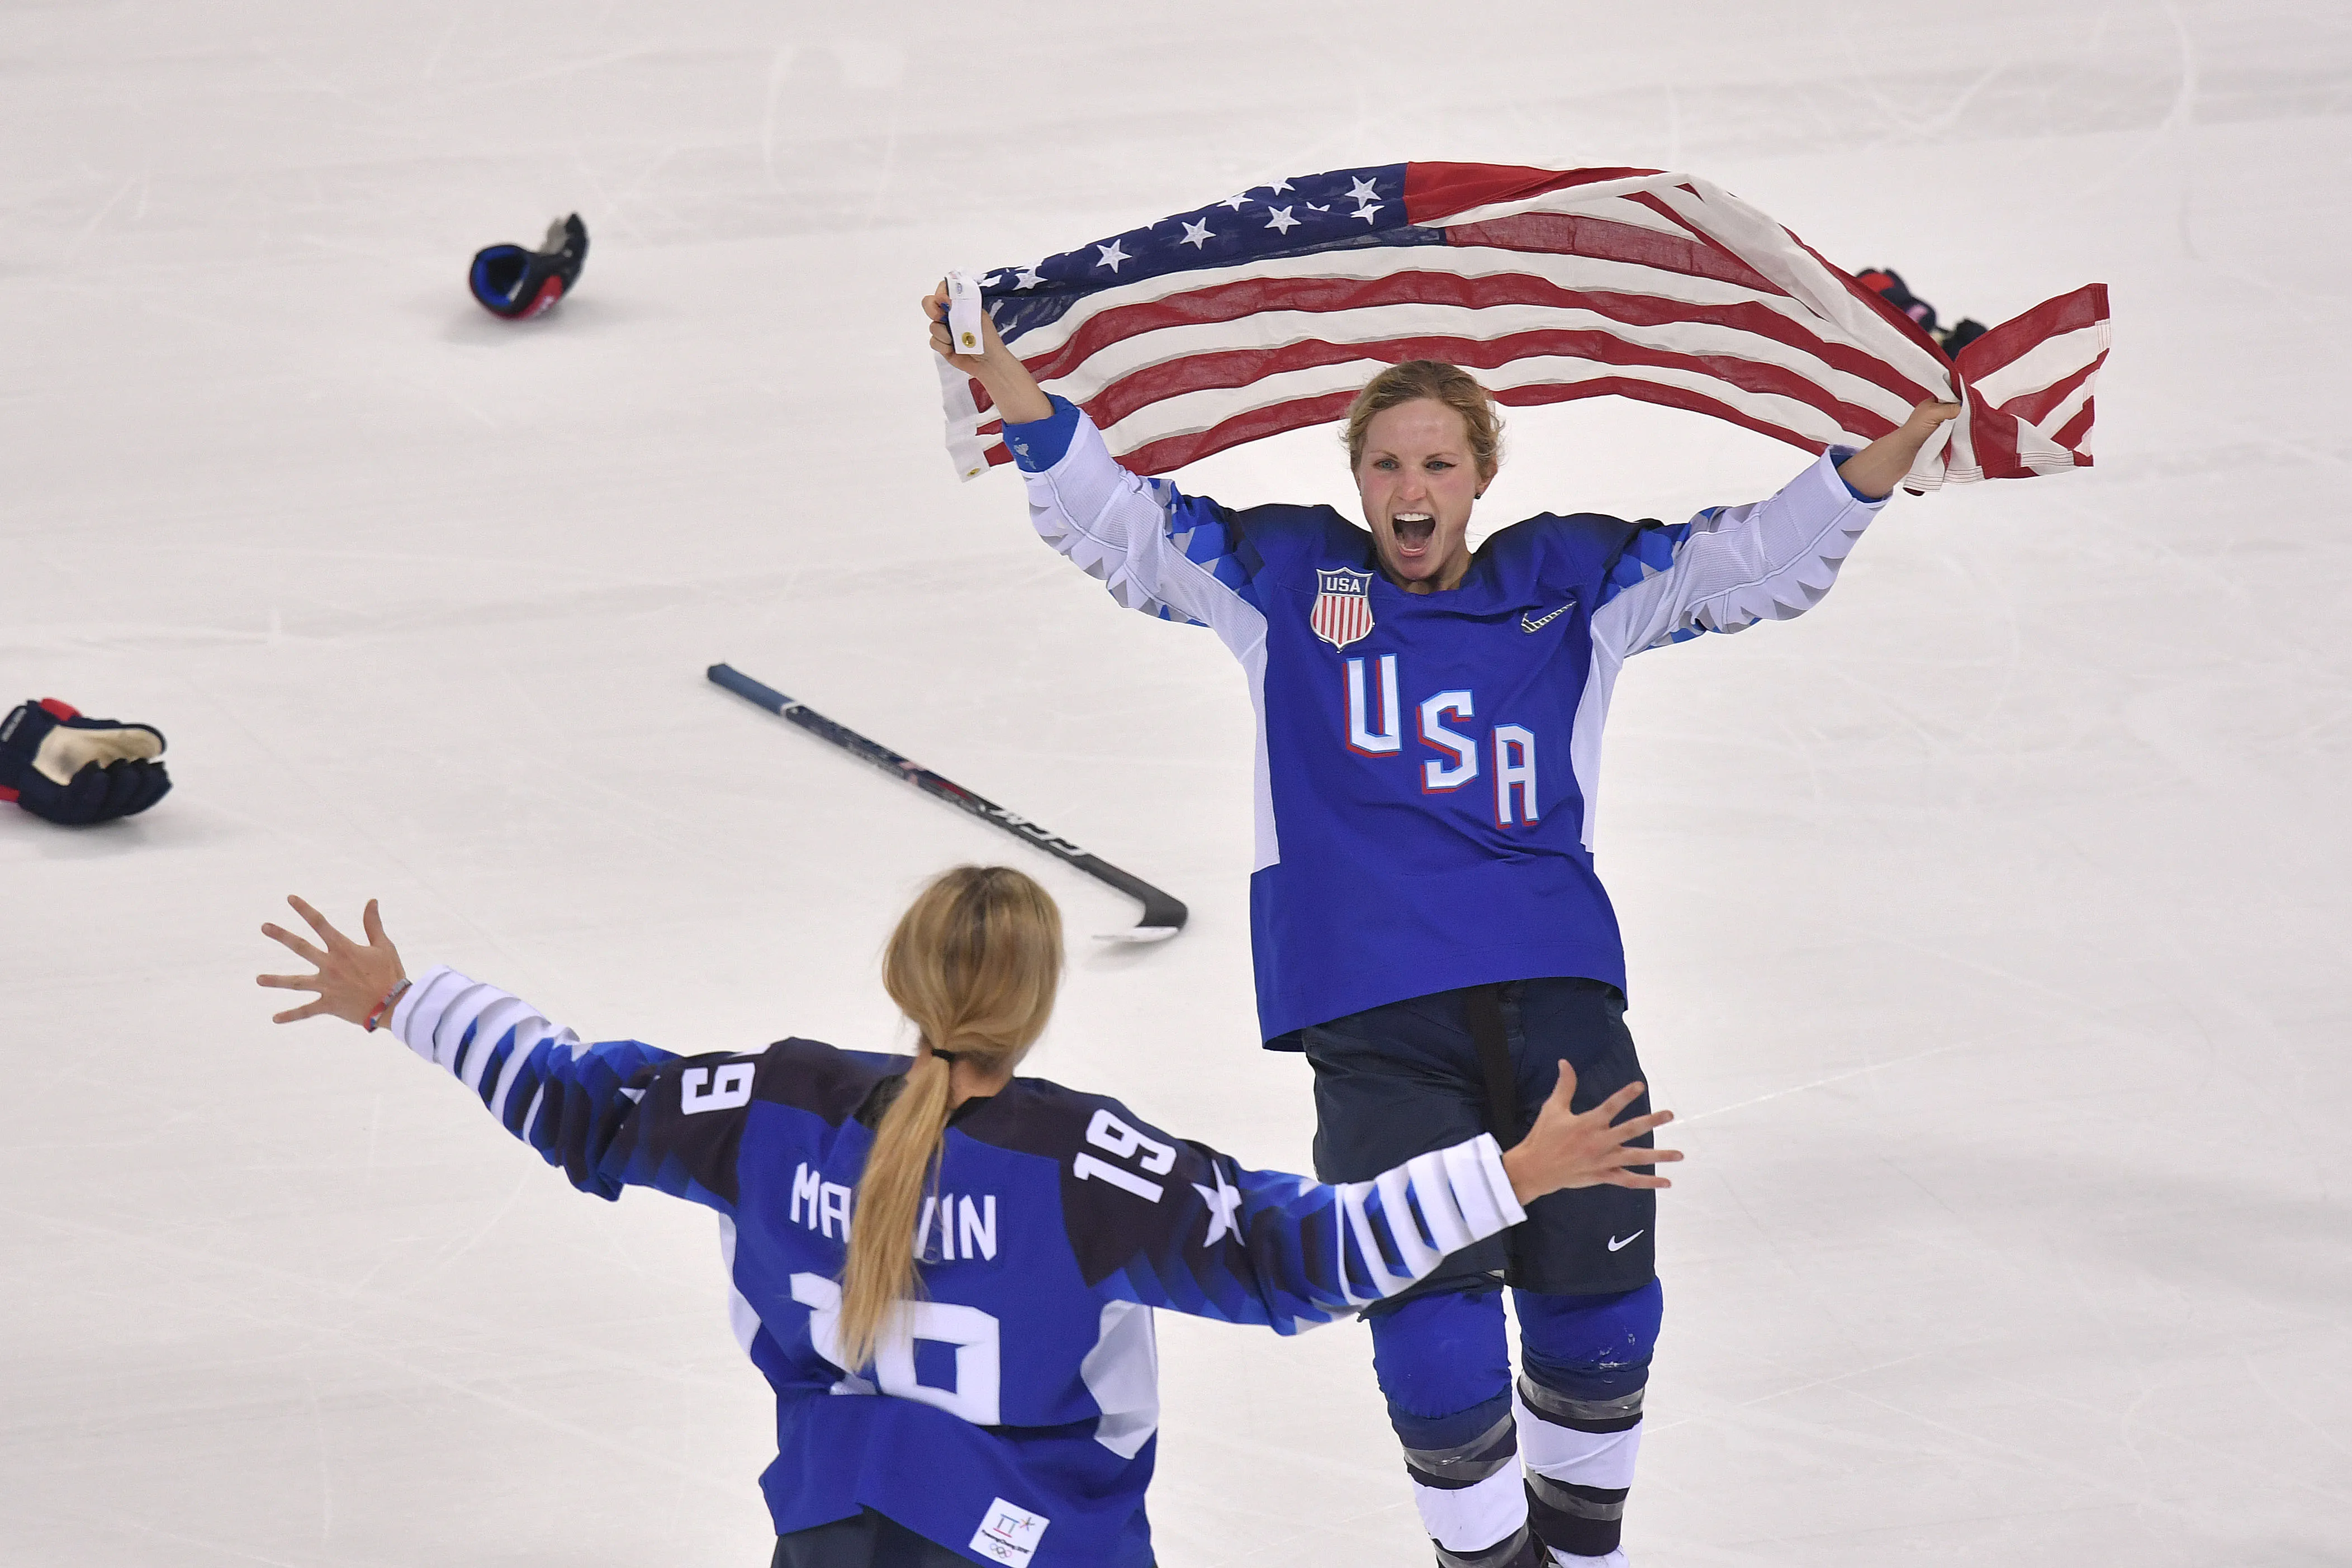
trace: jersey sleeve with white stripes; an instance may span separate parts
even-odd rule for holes
[[[1120,1298],[1230,1322],[1265,1325],[1286,1334],[1325,1323],[1405,1289],[1428,1274],[1444,1256],[1523,1219],[1491,1134],[1420,1155],[1365,1183],[1324,1184],[1286,1173],[1251,1170],[1204,1145],[1171,1138],[1104,1101],[1087,1125],[1084,1146],[1066,1164],[1062,1196],[1069,1233],[1084,1278]]]
[[[1759,621],[1790,620],[1810,609],[1829,591],[1841,565],[1887,498],[1870,499],[1851,489],[1836,469],[1853,450],[1833,447],[1766,501],[1706,509],[1680,526],[1644,525],[1608,574],[1591,623],[1595,643],[1618,659],[1711,632],[1736,632]]]
[[[1046,543],[1101,581],[1120,605],[1162,619],[1210,626],[1238,655],[1263,638],[1249,585],[1260,564],[1246,541],[1242,516],[1204,497],[1188,496],[1165,481],[1143,479],[1116,463],[1090,419],[1074,404],[1056,395],[1053,417],[1025,425],[1007,425],[1007,439],[1027,486],[1032,524]]]
[[[634,1040],[584,1043],[572,1030],[553,1024],[520,998],[445,967],[436,967],[412,986],[392,1015],[391,1029],[419,1056],[450,1072],[511,1133],[556,1166],[580,1189],[613,1200],[625,1186],[644,1186],[731,1212],[735,1194],[734,1165],[757,1057],[735,1054],[684,1058]]]

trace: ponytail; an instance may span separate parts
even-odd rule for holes
[[[962,866],[945,873],[927,886],[902,916],[885,951],[884,988],[919,1032],[918,1058],[878,1125],[856,1196],[842,1281],[839,1335],[847,1371],[862,1370],[894,1327],[900,1305],[919,1291],[915,1234],[924,1193],[937,1169],[951,1105],[950,1064],[936,1052],[949,1052],[991,1078],[1014,1068],[1046,1026],[1057,988],[1063,947],[1058,911],[1048,894],[1031,877],[1010,868]]]

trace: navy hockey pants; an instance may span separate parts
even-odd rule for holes
[[[770,1568],[969,1568],[970,1559],[922,1536],[874,1510],[866,1509],[856,1516],[779,1537]]]
[[[1420,1512],[1446,1568],[1519,1568],[1553,1553],[1599,1558],[1615,1550],[1640,1439],[1643,1399],[1664,1301],[1654,1273],[1654,1195],[1648,1190],[1602,1186],[1555,1193],[1530,1205],[1526,1225],[1452,1256],[1419,1288],[1371,1309],[1375,1369],[1405,1455]],[[1299,1042],[1316,1070],[1318,1175],[1327,1181],[1363,1180],[1418,1155],[1489,1130],[1511,1144],[1551,1091],[1562,1059],[1577,1071],[1573,1105],[1582,1111],[1643,1074],[1616,988],[1599,981],[1563,977],[1511,982],[1496,988],[1522,1127],[1494,1130],[1466,991],[1434,993],[1303,1030]],[[1514,1388],[1500,1290],[1507,1279],[1521,1327],[1521,1376]],[[1644,1095],[1627,1114],[1650,1109]]]
[[[855,1516],[779,1537],[770,1568],[963,1568],[967,1559],[868,1508]]]

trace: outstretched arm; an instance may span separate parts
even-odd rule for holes
[[[274,1015],[280,1023],[324,1014],[369,1027],[390,1027],[416,1055],[449,1071],[508,1131],[559,1166],[580,1189],[614,1199],[625,1186],[646,1186],[726,1210],[734,1199],[733,1160],[756,1070],[756,1058],[725,1055],[686,1059],[630,1040],[590,1044],[512,995],[438,966],[409,984],[396,949],[385,935],[373,900],[363,910],[364,945],[353,942],[299,897],[289,900],[319,938],[317,945],[271,924],[262,931],[315,967],[316,974],[258,976],[261,986],[315,992],[312,1002]]]
[[[1105,584],[1120,605],[1161,618],[1210,625],[1237,656],[1247,658],[1261,638],[1262,619],[1244,594],[1253,570],[1243,549],[1239,523],[1232,511],[1204,497],[1185,496],[1165,483],[1146,481],[1117,463],[1086,413],[1066,401],[1047,396],[982,312],[983,351],[971,355],[954,353],[945,320],[949,297],[945,285],[923,300],[931,346],[950,366],[980,382],[1005,423],[1005,440],[1027,486],[1032,523],[1045,542]]]
[[[1825,455],[1767,500],[1705,511],[1676,527],[1645,526],[1627,546],[1604,585],[1591,623],[1597,651],[1612,660],[1711,632],[1738,632],[1759,621],[1788,620],[1802,613],[1827,593],[1848,555],[1934,430],[1957,412],[1958,404],[1919,404],[1903,426],[1858,453]]]
[[[1524,1205],[1561,1187],[1601,1184],[1662,1188],[1672,1183],[1644,1167],[1680,1160],[1681,1153],[1636,1145],[1633,1141],[1673,1120],[1669,1111],[1618,1121],[1643,1089],[1636,1082],[1580,1115],[1571,1109],[1574,1071],[1563,1061],[1559,1084],[1525,1140],[1503,1154],[1490,1134],[1418,1156],[1367,1182],[1324,1185],[1284,1173],[1249,1170],[1203,1145],[1173,1140],[1108,1111],[1097,1113],[1063,1184],[1065,1208],[1084,1273],[1122,1298],[1234,1322],[1265,1324],[1286,1333],[1315,1326],[1403,1291],[1434,1270],[1445,1256],[1524,1219]]]
[[[956,354],[946,322],[950,305],[947,284],[943,281],[923,302],[930,328],[930,344],[951,366],[976,380],[989,393],[992,402],[1007,423],[1030,423],[1050,418],[1055,411],[1049,400],[1022,361],[1006,348],[992,319],[982,312],[982,352],[976,354]]]

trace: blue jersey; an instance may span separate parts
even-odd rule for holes
[[[1230,508],[1119,468],[1082,412],[1059,398],[1052,419],[1006,426],[1007,443],[1027,478],[1033,521],[1049,543],[1098,577],[1128,608],[1213,627],[1243,664],[1258,720],[1253,941],[1262,1033],[1277,1047],[1297,1029],[1409,997],[1496,981],[1563,975],[1625,984],[1622,942],[1591,853],[1601,735],[1618,669],[1633,652],[1799,613],[1819,600],[1877,507],[1842,482],[1834,450],[1764,503],[1713,509],[1675,528],[1589,514],[1538,516],[1489,537],[1455,590],[1409,594],[1381,573],[1371,535],[1327,506]]]
[[[626,1185],[650,1186],[719,1213],[738,1338],[776,1393],[778,1455],[761,1482],[779,1534],[875,1510],[978,1562],[1053,1568],[1143,1568],[1152,1558],[1143,1499],[1154,1462],[1158,1405],[1152,1307],[1295,1333],[1403,1290],[1454,1251],[1523,1218],[1491,1136],[1421,1156],[1370,1182],[1330,1186],[1244,1167],[1210,1148],[1167,1134],[1114,1101],[1028,1078],[957,1108],[916,1238],[923,1290],[868,1369],[846,1367],[837,1343],[838,1278],[872,1131],[908,1061],[789,1039],[761,1051],[681,1059],[633,1040],[588,1045],[511,996],[444,967],[428,972],[402,999],[391,1025],[417,1053],[451,1071],[491,1113],[586,1191],[614,1198]]]

